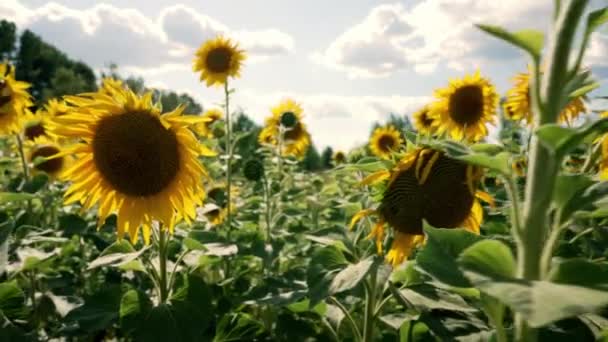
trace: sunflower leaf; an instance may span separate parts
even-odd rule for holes
[[[582,286],[604,290],[608,290],[608,263],[604,262],[602,263],[594,262],[580,258],[575,259],[567,259],[559,260],[553,267],[549,276],[551,280],[557,283]]]
[[[34,198],[36,197],[32,194],[26,193],[4,192],[0,192],[0,204],[2,204],[10,202],[16,202],[29,200]]]
[[[595,31],[601,26],[608,23],[608,6],[603,8],[592,12],[588,15],[587,19],[585,35],[588,36]]]
[[[473,271],[485,274],[494,274],[499,276],[508,277],[514,276],[516,267],[515,259],[510,248],[505,244],[497,240],[483,240],[472,245],[462,252],[458,259],[459,265],[465,270]]]
[[[602,134],[608,131],[608,118],[604,118],[577,128],[570,128],[562,127],[557,124],[546,124],[540,127],[536,130],[536,134],[543,144],[551,150],[559,158],[560,158],[573,149],[585,141],[592,141]]]
[[[509,175],[511,172],[510,162],[511,154],[508,152],[501,152],[493,156],[483,153],[474,153],[466,155],[461,156],[456,158],[465,162],[487,168],[495,171],[500,173],[504,175]]]
[[[515,32],[510,32],[500,27],[488,25],[478,24],[477,27],[489,34],[503,40],[528,52],[535,60],[539,60],[544,41],[544,35],[542,32],[535,30],[523,30]]]

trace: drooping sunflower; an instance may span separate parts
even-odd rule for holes
[[[197,51],[194,61],[193,70],[200,73],[200,82],[205,81],[207,86],[218,85],[224,85],[229,77],[235,78],[240,77],[240,72],[241,66],[246,57],[245,52],[239,48],[237,43],[233,42],[227,37],[219,36],[203,43]]]
[[[0,64],[0,134],[7,134],[16,133],[20,131],[22,127],[23,120],[28,114],[28,107],[32,106],[32,102],[31,97],[27,90],[30,86],[28,83],[15,80],[15,71],[13,67],[8,64]]]
[[[430,135],[434,134],[436,129],[433,125],[434,120],[429,114],[429,106],[425,106],[413,114],[414,126],[420,134]]]
[[[224,222],[228,212],[228,199],[226,185],[222,183],[209,187],[207,193],[207,197],[210,203],[208,208],[204,210],[204,215],[211,225],[216,226]],[[235,187],[231,187],[230,209],[233,213],[236,206],[235,199],[238,194],[238,189]]]
[[[120,239],[128,232],[132,242],[136,243],[141,226],[145,244],[150,243],[152,220],[164,223],[163,227],[171,232],[178,218],[189,221],[196,216],[195,207],[201,204],[205,194],[201,180],[208,175],[196,157],[200,155],[214,155],[199,144],[190,127],[200,122],[200,118],[182,116],[183,107],[178,107],[172,112],[161,115],[160,110],[152,102],[152,93],[147,93],[140,97],[129,90],[121,88],[109,95],[99,92],[65,98],[74,108],[70,113],[56,118],[58,125],[52,128],[59,137],[81,139],[69,151],[77,156],[78,161],[64,172],[65,177],[73,182],[65,194],[65,204],[80,202],[86,210],[98,204],[98,215],[101,222],[112,213],[117,213],[117,234]]]
[[[69,156],[62,155],[62,150],[59,144],[58,144],[50,138],[43,135],[28,143],[29,148],[28,161],[31,165],[34,172],[43,172],[54,178],[60,177],[62,173],[69,165],[70,160]]]
[[[336,165],[342,164],[346,162],[346,154],[342,151],[336,151],[333,156],[333,159]]]
[[[518,73],[513,79],[514,86],[507,91],[506,99],[503,105],[505,116],[509,119],[517,121],[525,120],[529,126],[533,123],[533,119],[530,94],[530,73]],[[586,111],[583,95],[570,100],[557,119],[561,123],[571,124],[576,118]]]
[[[373,133],[369,143],[369,147],[372,153],[373,154],[383,159],[390,159],[393,152],[397,152],[400,147],[403,143],[403,140],[398,130],[392,125],[387,125],[389,126],[376,128]]]
[[[303,110],[301,106],[292,99],[285,99],[276,106],[271,108],[272,115],[266,119],[264,127],[260,133],[259,138],[259,142],[263,144],[268,144],[277,146],[280,143],[282,147],[282,154],[285,156],[293,156],[297,158],[303,158],[311,142],[310,136],[303,121]]]
[[[224,114],[221,110],[216,108],[213,108],[208,110],[203,113],[202,117],[208,120],[200,124],[196,125],[195,130],[199,136],[207,138],[213,138],[214,136],[211,127],[215,122],[222,119]]]
[[[478,71],[471,75],[467,75],[460,79],[451,80],[448,87],[435,90],[435,95],[437,100],[429,106],[429,115],[433,120],[432,127],[436,129],[438,134],[448,133],[453,138],[457,140],[465,139],[471,141],[477,141],[488,135],[487,123],[494,123],[498,98],[495,88],[487,79],[482,77]]]
[[[386,257],[387,261],[394,266],[401,264],[411,253],[415,247],[424,242],[423,227],[423,220],[437,228],[462,228],[478,234],[483,215],[483,210],[477,198],[491,201],[489,195],[477,190],[478,183],[482,176],[482,172],[480,168],[449,157],[443,152],[428,148],[417,148],[404,156],[393,169],[376,172],[365,179],[362,184],[373,184],[384,181],[388,182],[378,209],[365,209],[356,214],[351,220],[350,229],[362,218],[371,215],[377,216],[378,220],[368,237],[375,240],[379,255],[382,254],[386,223],[393,228],[393,242]]]

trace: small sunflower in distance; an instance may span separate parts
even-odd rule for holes
[[[23,137],[26,142],[33,142],[43,138],[50,138],[49,127],[49,121],[47,116],[42,111],[38,111],[32,115],[28,115],[24,125],[23,132]]]
[[[364,179],[363,184],[373,184],[389,180],[378,209],[364,209],[353,217],[350,225],[351,229],[362,217],[376,215],[378,220],[367,239],[375,239],[378,253],[382,254],[385,235],[385,225],[388,224],[394,229],[393,242],[387,255],[387,261],[394,266],[401,264],[424,239],[423,230],[423,220],[437,228],[464,228],[478,235],[483,216],[483,210],[477,198],[490,199],[488,194],[477,191],[477,185],[482,176],[482,169],[448,157],[443,152],[427,148],[418,148],[406,154],[391,171],[385,170],[377,172]]]
[[[172,112],[161,115],[160,110],[152,102],[152,93],[147,93],[140,97],[128,89],[116,88],[110,95],[100,92],[67,97],[66,101],[75,107],[70,113],[56,118],[57,125],[53,127],[54,133],[66,139],[79,139],[79,143],[67,150],[76,156],[78,161],[64,172],[64,177],[73,182],[65,194],[65,204],[80,202],[86,210],[97,205],[100,223],[112,213],[117,213],[117,234],[120,239],[128,232],[132,242],[136,243],[141,227],[144,243],[150,244],[152,220],[161,222],[172,232],[176,219],[181,218],[189,222],[196,216],[196,206],[201,204],[205,193],[200,181],[208,175],[198,159],[199,155],[212,154],[199,144],[190,127],[200,122],[200,117],[182,116],[183,107],[178,107]]]
[[[436,101],[431,104],[429,110],[429,115],[434,121],[431,126],[436,129],[438,134],[448,133],[453,139],[460,140],[478,141],[489,134],[486,124],[494,122],[498,97],[494,86],[477,72],[475,74],[467,75],[461,79],[451,80],[448,87],[436,90],[435,93]]]
[[[199,136],[207,138],[212,138],[214,137],[212,129],[212,125],[216,122],[222,119],[224,115],[222,111],[216,108],[212,108],[204,112],[202,116],[206,121],[200,124],[196,125],[195,130]]]
[[[209,222],[214,226],[220,225],[226,219],[228,210],[228,198],[225,184],[219,184],[209,187],[207,193],[207,197],[210,203],[210,208],[204,211],[204,215]],[[230,210],[234,212],[235,206],[234,199],[239,191],[233,187],[231,191],[231,199]]]
[[[26,91],[30,86],[28,83],[15,80],[15,70],[10,64],[0,64],[0,134],[8,134],[20,132],[23,121],[29,111],[28,108],[33,105],[30,94]]]
[[[398,130],[392,125],[389,125],[385,127],[380,127],[375,129],[370,140],[369,145],[371,151],[374,155],[383,159],[390,159],[393,152],[397,152],[400,147],[403,143],[403,140]]]
[[[333,156],[334,163],[337,165],[342,164],[346,162],[346,155],[344,152],[340,151],[336,151]]]
[[[283,156],[293,156],[297,158],[303,158],[311,142],[310,136],[303,121],[303,110],[301,106],[292,99],[285,99],[276,106],[271,108],[272,115],[266,119],[265,125],[259,136],[259,142],[263,144],[278,145],[281,138],[282,152]]]
[[[205,81],[207,86],[220,85],[224,85],[227,81],[228,77],[236,78],[240,76],[240,72],[241,66],[246,56],[244,51],[238,48],[238,44],[233,42],[228,38],[219,36],[203,43],[197,51],[194,61],[193,70],[200,73],[200,80]]]
[[[516,121],[525,120],[529,126],[533,123],[533,117],[531,105],[530,90],[530,73],[518,73],[513,79],[514,86],[507,91],[506,98],[503,106],[505,115],[508,119]],[[571,100],[562,111],[559,116],[558,122],[571,124],[578,116],[586,111],[582,95]]]
[[[415,129],[421,134],[431,135],[435,132],[435,128],[433,127],[434,119],[429,116],[429,110],[428,106],[425,106],[413,114],[414,124]]]
[[[30,146],[28,156],[28,160],[31,164],[34,172],[43,172],[54,178],[59,178],[68,165],[68,159],[69,157],[62,155],[55,157],[54,156],[61,153],[62,151],[59,145],[51,139],[46,137],[38,137]]]

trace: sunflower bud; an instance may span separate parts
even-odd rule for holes
[[[249,159],[245,164],[243,168],[243,173],[245,177],[249,180],[254,181],[259,181],[263,177],[264,173],[264,166],[262,162],[257,159]]]
[[[293,128],[297,123],[297,119],[296,115],[292,112],[286,112],[281,115],[280,121],[281,125],[285,127],[286,128]]]
[[[224,127],[215,125],[212,130],[213,137],[218,138],[224,137],[225,133]]]

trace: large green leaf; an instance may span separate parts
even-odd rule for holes
[[[539,60],[544,41],[544,35],[542,32],[535,30],[523,30],[515,32],[509,32],[501,27],[488,25],[476,25],[482,30],[492,35],[528,52],[535,60]]]
[[[90,295],[85,296],[84,300],[84,304],[70,311],[65,318],[66,322],[77,323],[80,329],[89,332],[93,332],[106,329],[118,320],[122,295],[120,286],[116,285],[109,285]]]
[[[134,248],[124,240],[116,242],[101,253],[101,256],[90,262],[87,268],[89,270],[104,266],[108,266],[119,267],[135,260],[151,246],[144,247],[138,251],[130,251]]]
[[[608,291],[608,263],[604,262],[602,263],[594,262],[584,259],[577,258],[575,259],[569,259],[559,260],[553,267],[550,275],[550,279],[555,282],[563,284],[575,285],[595,288]]]
[[[326,246],[328,247],[319,248],[312,256],[307,272],[307,281],[309,292],[309,297],[313,306],[323,299],[330,295],[330,287],[334,278],[337,273],[348,265],[348,263],[342,251],[336,247],[332,246]]]
[[[575,193],[562,209],[561,216],[561,221],[563,221],[571,216],[575,211],[584,209],[593,204],[607,197],[608,195],[608,182],[602,182],[596,183],[590,186]]]
[[[536,130],[536,134],[543,144],[553,152],[553,153],[560,158],[579,145],[584,141],[591,141],[607,131],[608,131],[608,118],[603,118],[576,128],[569,128],[563,127],[557,124],[546,124],[540,127]]]
[[[554,208],[563,208],[573,197],[576,193],[585,189],[595,182],[589,176],[581,174],[561,174],[557,177],[554,191],[554,195],[552,199]]]
[[[603,8],[599,9],[590,13],[587,19],[585,35],[589,35],[600,27],[608,22],[608,6]]]
[[[16,281],[0,283],[0,312],[10,319],[24,319],[27,311],[25,304],[25,296],[22,290],[18,286]]]
[[[418,312],[422,312],[434,310],[444,310],[460,312],[474,312],[478,310],[468,304],[461,296],[433,286],[429,284],[419,284],[399,290],[399,294],[404,301],[414,307]]]
[[[506,277],[510,277],[514,276],[516,268],[516,262],[510,248],[505,244],[497,240],[483,240],[472,245],[462,252],[458,260],[461,267],[465,270],[490,275]]]
[[[361,283],[361,282],[374,267],[378,267],[381,262],[380,258],[370,257],[355,264],[351,264],[337,274],[336,275],[331,282],[328,290],[330,295],[336,294],[345,291],[352,289]]]
[[[507,152],[501,152],[495,155],[490,155],[482,153],[475,153],[457,157],[457,159],[464,161],[468,163],[476,165],[493,170],[504,175],[510,174],[512,169],[511,170],[510,162],[511,154]]]
[[[471,285],[460,270],[458,266],[457,260],[460,254],[467,248],[477,242],[483,239],[479,236],[462,229],[440,229],[432,228],[427,225],[425,230],[428,237],[427,242],[423,249],[419,252],[416,258],[417,265],[426,272],[440,281],[449,285],[459,287],[470,287]]]

